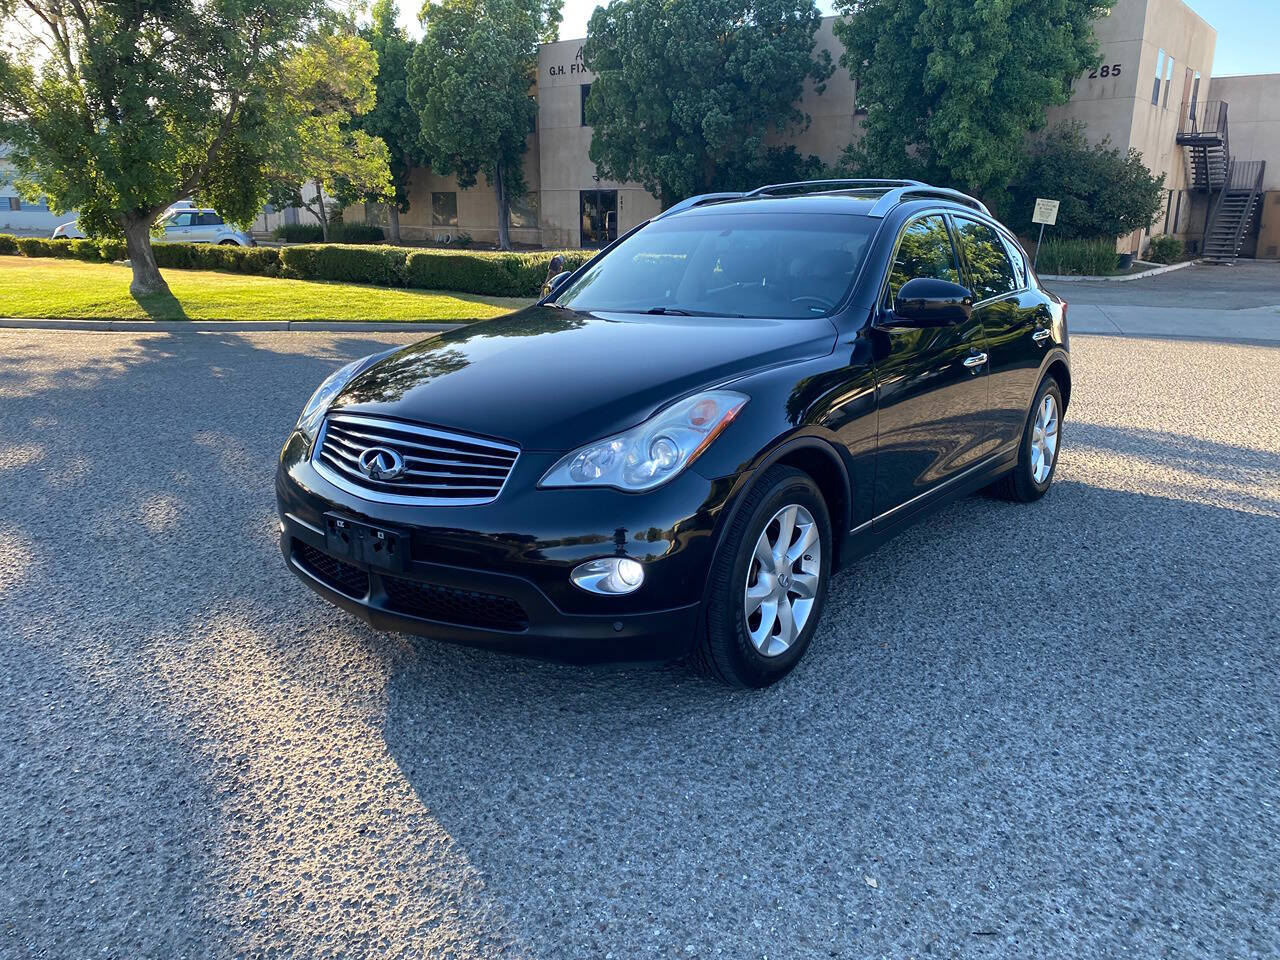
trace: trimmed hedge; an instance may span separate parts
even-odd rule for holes
[[[1152,262],[1163,264],[1171,264],[1179,262],[1183,257],[1183,242],[1175,236],[1159,235],[1151,238],[1147,259]]]
[[[366,245],[310,244],[282,248],[180,243],[159,243],[152,246],[159,268],[215,270],[317,281],[331,281],[446,291],[489,296],[538,297],[552,256],[563,257],[566,270],[574,270],[591,258],[595,251],[571,250],[514,253],[425,249]],[[57,257],[92,261],[124,259],[126,246],[120,241],[57,240],[0,235],[0,255],[21,253],[29,257]]]
[[[410,252],[406,263],[408,285],[415,288],[457,291],[479,295],[520,297],[537,296],[547,275],[549,261],[557,254],[552,252],[522,253],[462,252],[430,250]],[[558,253],[564,258],[566,270],[573,270],[591,258],[592,252],[574,250]]]
[[[348,224],[341,222],[329,223],[329,243],[372,244],[382,243],[385,239],[384,231],[380,227],[358,223]],[[322,229],[319,224],[286,224],[275,228],[272,232],[275,238],[288,243],[298,243],[319,244],[325,242]]]

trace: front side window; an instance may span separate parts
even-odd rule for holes
[[[886,305],[891,307],[900,289],[907,281],[920,277],[960,283],[957,258],[944,217],[940,215],[931,215],[915,221],[906,228],[899,241],[893,264],[890,270]]]
[[[1013,292],[1018,286],[1011,261],[999,234],[992,228],[978,221],[956,218],[959,241],[969,270],[971,288],[975,301],[979,302]]]
[[[432,225],[437,226],[458,226],[457,205],[457,192],[433,192],[431,196],[432,208]]]
[[[1028,278],[1025,257],[1019,245],[1006,237],[1006,249],[1012,261],[1016,286],[1019,290],[1028,285]]]
[[[557,303],[576,310],[611,312],[794,319],[823,316],[835,310],[848,292],[878,221],[866,217],[840,214],[800,215],[784,213],[741,214],[708,212],[657,221],[627,238],[555,298]]]
[[[196,214],[189,212],[182,212],[173,215],[170,220],[166,225],[167,228],[172,227],[189,227],[194,225]]]

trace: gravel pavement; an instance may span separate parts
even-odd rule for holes
[[[810,654],[788,681],[762,693],[728,693],[677,668],[579,670],[378,633],[322,602],[285,571],[276,547],[272,480],[277,449],[311,388],[340,363],[397,340],[396,334],[117,334],[0,330],[0,958],[428,957],[432,958],[1189,957],[1280,956],[1280,350],[1273,347],[1076,337],[1076,383],[1055,490],[1033,507],[970,497],[840,574]]]

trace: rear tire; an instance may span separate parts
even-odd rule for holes
[[[781,465],[769,468],[745,496],[712,563],[702,625],[696,639],[692,661],[702,675],[738,688],[763,688],[783,678],[804,655],[821,616],[831,572],[833,538],[827,506],[814,481],[800,470]]]
[[[990,489],[997,496],[1015,502],[1029,503],[1038,500],[1049,490],[1054,477],[1061,447],[1063,402],[1059,384],[1051,375],[1042,382],[1027,418],[1019,447],[1018,462],[1012,471],[994,483]]]

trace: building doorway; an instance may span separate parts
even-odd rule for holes
[[[617,190],[592,189],[580,191],[580,246],[585,247],[602,247],[617,238]]]

